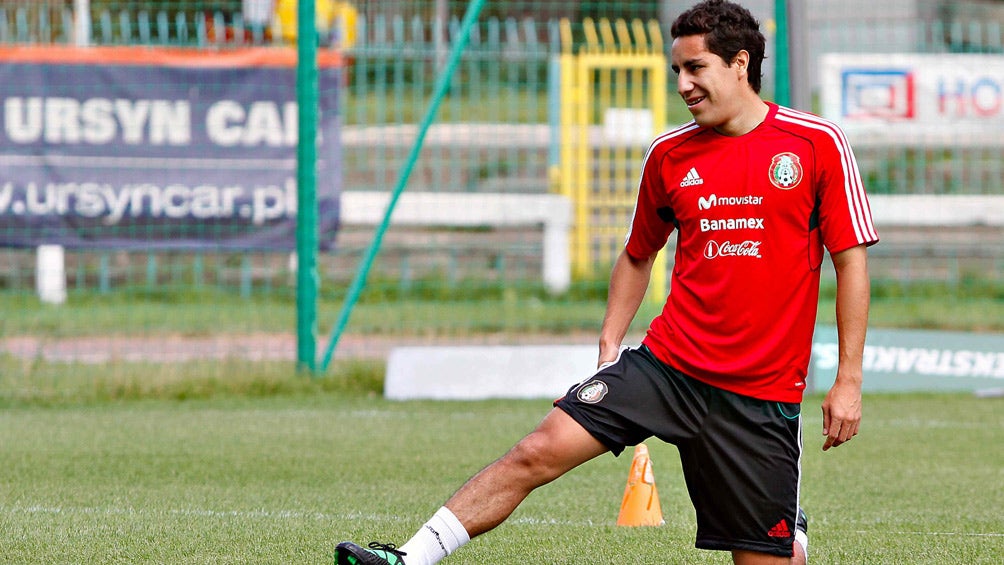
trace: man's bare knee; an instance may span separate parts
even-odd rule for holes
[[[776,556],[758,552],[736,550],[732,552],[733,561],[735,565],[788,565],[792,562],[791,558]]]
[[[515,475],[521,476],[532,483],[531,488],[545,484],[557,478],[578,465],[608,450],[604,446],[564,412],[555,409],[537,428],[517,443],[499,462],[504,465]]]
[[[534,431],[522,439],[501,458],[498,463],[505,468],[510,479],[531,483],[530,488],[536,487],[551,481],[563,474],[565,470],[556,465],[554,459],[555,448],[551,445],[547,436],[539,431]]]

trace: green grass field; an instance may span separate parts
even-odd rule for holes
[[[277,294],[247,299],[216,290],[197,292],[114,294],[81,293],[72,295],[67,303],[58,307],[40,303],[34,295],[0,292],[0,310],[6,314],[0,321],[0,336],[31,335],[56,337],[185,333],[204,336],[253,331],[294,331],[296,326],[295,297]],[[596,282],[568,296],[551,299],[540,289],[480,289],[467,295],[444,288],[425,296],[418,290],[411,295],[365,300],[354,307],[348,331],[363,334],[450,334],[474,332],[558,333],[578,330],[596,332],[604,314],[606,282]],[[893,283],[874,283],[870,317],[870,327],[933,328],[948,330],[1004,332],[1004,283],[975,283],[947,289],[943,284],[916,285],[905,290]],[[318,322],[321,333],[329,332],[343,304],[343,296],[322,297],[318,305]],[[818,323],[834,324],[834,291],[831,285],[823,285],[818,312]],[[644,303],[632,328],[641,331],[661,309],[662,304]]]
[[[330,563],[333,546],[344,539],[404,542],[464,480],[507,449],[541,419],[548,409],[547,401],[389,402],[381,397],[383,364],[378,360],[338,361],[323,379],[296,374],[290,361],[211,360],[159,363],[147,362],[59,363],[0,352],[0,563],[25,564],[248,564]],[[978,399],[968,395],[913,395],[868,395],[861,435],[847,446],[822,454],[818,396],[806,399],[803,503],[810,516],[811,557],[814,563],[1003,563],[1004,547],[1004,399]],[[533,494],[502,527],[469,545],[447,562],[459,564],[729,563],[728,555],[693,550],[694,519],[673,447],[649,441],[666,525],[658,528],[623,528],[614,526],[630,464],[629,457],[602,456]],[[32,336],[55,340],[97,336],[239,336],[248,331],[291,332],[296,321],[292,301],[279,297],[245,300],[222,294],[114,296],[78,295],[61,308],[47,307],[9,293],[0,296],[0,338]],[[603,298],[588,291],[557,301],[543,300],[532,291],[489,293],[447,303],[437,296],[360,303],[349,329],[358,338],[393,335],[545,334],[594,331],[603,311]],[[934,287],[929,294],[902,296],[895,286],[875,285],[871,319],[873,327],[919,327],[1004,332],[1001,287],[970,286],[951,296]],[[341,304],[336,298],[321,302],[319,322],[323,333]],[[823,290],[819,322],[832,323],[832,294]],[[642,311],[636,330],[655,312]]]
[[[365,542],[376,539],[403,543],[460,483],[530,430],[549,408],[547,401],[388,402],[374,392],[378,383],[349,384],[354,377],[338,377],[326,385],[280,384],[300,377],[272,375],[258,379],[279,384],[261,396],[218,389],[193,400],[104,400],[98,396],[52,403],[8,403],[0,413],[0,541],[0,562],[22,564],[89,563],[330,563],[333,546],[344,538]],[[867,396],[861,436],[846,446],[822,453],[818,396],[806,399],[803,503],[810,515],[811,553],[814,563],[1000,563],[1004,557],[1004,400],[957,395]],[[487,563],[727,563],[727,555],[693,550],[693,517],[673,447],[651,440],[650,445],[666,526],[656,528],[625,528],[614,526],[630,463],[630,456],[598,458],[534,493],[507,523],[453,555],[448,563],[479,565]]]

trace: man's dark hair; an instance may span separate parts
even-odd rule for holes
[[[746,8],[726,0],[706,0],[697,4],[677,17],[671,27],[671,35],[674,39],[682,36],[703,35],[708,50],[723,59],[729,65],[741,50],[746,50],[750,56],[747,79],[755,92],[760,93],[762,73],[762,62],[765,52],[765,38],[759,29],[759,23]]]

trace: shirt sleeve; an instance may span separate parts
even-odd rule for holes
[[[820,210],[819,223],[823,243],[832,254],[861,244],[872,245],[879,240],[874,224],[866,192],[859,172],[854,154],[842,131],[833,124],[828,136],[823,137],[820,149],[822,166],[819,191]]]
[[[662,157],[652,148],[648,153],[643,164],[636,203],[625,241],[625,247],[628,254],[639,259],[648,257],[663,248],[676,223],[676,218],[661,175],[661,165]]]

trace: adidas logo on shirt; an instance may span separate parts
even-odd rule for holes
[[[700,176],[695,168],[692,167],[684,178],[680,183],[680,187],[687,187],[692,186],[699,185],[703,184],[704,180]]]

